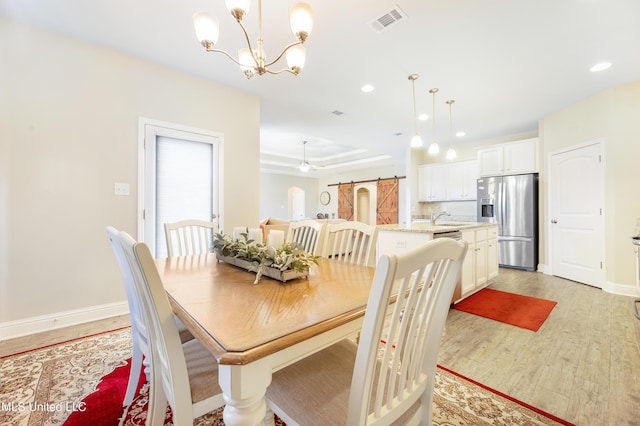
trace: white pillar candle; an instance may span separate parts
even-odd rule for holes
[[[256,244],[260,243],[260,245],[263,241],[263,237],[262,230],[259,228],[253,228],[248,230],[248,240],[253,240],[252,244]]]
[[[245,227],[234,227],[233,230],[232,236],[233,240],[243,240],[243,238],[241,236],[242,233],[245,233],[247,228]]]
[[[278,248],[282,246],[284,242],[284,231],[280,230],[271,230],[268,235],[268,246],[273,247],[274,249]]]

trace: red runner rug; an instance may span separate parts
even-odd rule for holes
[[[97,387],[96,391],[86,397],[71,414],[64,423],[64,426],[84,426],[88,425],[97,426],[115,426],[123,413],[123,409],[122,404],[127,386],[131,364],[131,359],[129,358],[126,366],[120,366],[110,373],[104,376]],[[141,370],[141,384],[143,381],[144,375]],[[138,391],[140,391],[140,384]]]
[[[485,288],[465,299],[454,306],[455,309],[487,318],[534,331],[538,331],[556,304],[558,302],[526,296]]]

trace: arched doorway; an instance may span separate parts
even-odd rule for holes
[[[305,216],[305,191],[298,187],[290,187],[288,190],[288,207],[289,215],[292,220],[302,220]]]
[[[363,184],[354,186],[354,204],[355,208],[354,215],[354,219],[360,222],[371,225],[376,225],[377,219],[377,190],[376,185],[366,184]]]

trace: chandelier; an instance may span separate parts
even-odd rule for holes
[[[432,141],[428,149],[429,154],[434,155],[439,153],[439,146],[435,139],[435,95],[439,89],[437,88],[433,88],[428,91],[432,94],[433,99],[432,110]]]
[[[246,77],[250,78],[256,74],[261,75],[266,73],[275,74],[286,72],[298,75],[304,66],[306,55],[306,50],[303,44],[311,32],[313,25],[313,11],[311,6],[305,3],[296,3],[288,9],[291,29],[297,40],[285,47],[279,55],[272,61],[267,61],[263,44],[262,25],[262,0],[258,0],[258,36],[256,46],[252,46],[249,35],[242,22],[244,18],[249,12],[251,0],[225,0],[225,4],[229,12],[239,25],[243,32],[248,46],[239,50],[237,59],[225,51],[214,48],[219,36],[219,23],[217,17],[212,17],[202,12],[198,12],[193,15],[194,24],[197,37],[207,52],[215,52],[223,54],[240,66]],[[277,63],[285,55],[288,67],[275,72],[268,68]]]
[[[410,74],[408,77],[412,84],[413,102],[413,112],[414,132],[414,136],[412,137],[410,146],[413,148],[417,148],[422,147],[423,144],[420,135],[418,134],[417,125],[416,99],[415,96],[415,81],[420,76],[417,74]]]
[[[310,169],[310,165],[306,160],[306,147],[307,141],[303,141],[303,160],[298,167],[298,169],[302,172],[308,172]]]
[[[450,119],[450,142],[449,147],[446,153],[446,159],[450,159],[448,160],[454,159],[458,156],[453,146],[454,139],[453,136],[452,113],[452,106],[455,101],[456,100],[447,100],[445,103],[449,105]]]

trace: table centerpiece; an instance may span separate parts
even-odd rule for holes
[[[256,273],[254,284],[257,284],[263,275],[284,282],[294,279],[308,277],[309,269],[312,265],[317,264],[318,257],[306,252],[295,243],[283,243],[277,248],[249,238],[249,232],[247,228],[247,232],[241,232],[239,238],[235,239],[231,236],[221,233],[215,233],[212,249],[219,261],[231,264]]]

